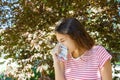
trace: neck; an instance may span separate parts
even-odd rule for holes
[[[84,55],[84,51],[80,51],[78,48],[77,50],[73,51],[72,56],[73,58],[77,58],[81,56],[83,53]]]

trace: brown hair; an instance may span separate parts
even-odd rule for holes
[[[73,39],[75,41],[79,49],[84,50],[82,49],[87,50],[88,50],[92,48],[95,43],[95,42],[86,31],[83,25],[75,18],[66,18],[68,19],[64,19],[60,25],[59,25],[55,28],[55,32],[57,32],[61,34],[66,34],[70,36],[72,40]]]

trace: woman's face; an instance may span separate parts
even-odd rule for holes
[[[73,39],[71,39],[69,35],[62,34],[58,33],[56,33],[56,37],[59,43],[60,42],[61,43],[68,48],[68,52],[71,53],[77,48]]]

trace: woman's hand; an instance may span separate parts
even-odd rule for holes
[[[55,72],[55,80],[65,80],[64,75],[64,64],[58,59],[58,55],[59,55],[61,50],[60,45],[61,44],[57,44],[55,47],[55,48],[52,49],[51,54],[53,58],[53,62],[55,62],[53,64]]]

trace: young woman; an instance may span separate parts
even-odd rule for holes
[[[67,56],[67,60],[59,59],[58,56],[61,50],[58,44],[55,48],[58,50],[55,50],[52,54],[53,59],[54,63],[55,75],[55,80],[112,80],[112,76],[111,63],[110,59],[112,58],[111,56],[106,50],[103,46],[99,45],[95,45],[95,43],[94,41],[85,30],[84,28],[78,20],[74,18],[67,18],[69,19],[64,19],[61,24],[56,27],[55,30],[55,34],[58,41],[58,42],[67,47],[68,52]]]

